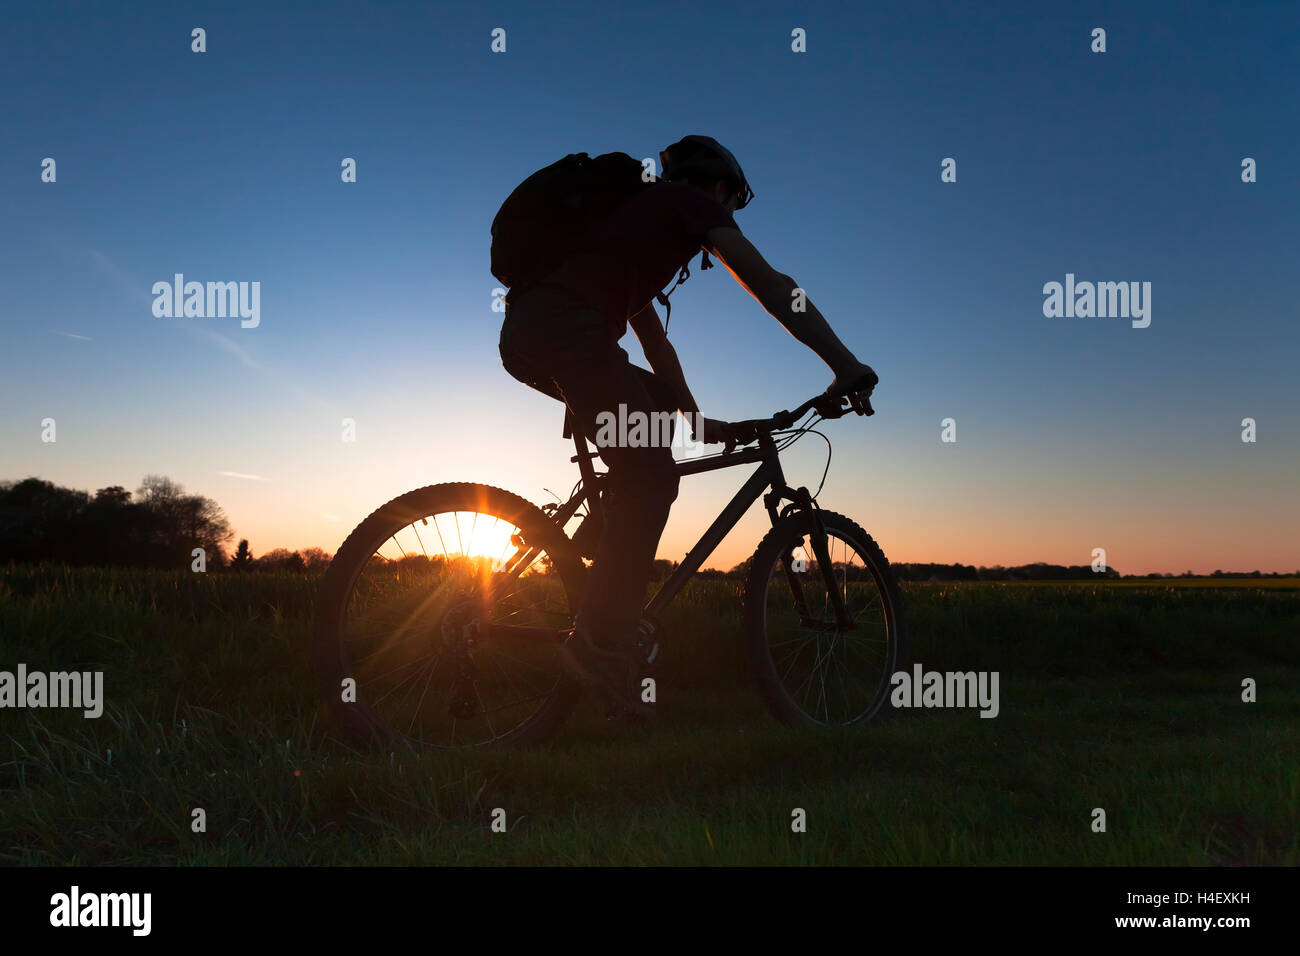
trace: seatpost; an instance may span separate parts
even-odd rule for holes
[[[566,408],[564,431],[564,437],[573,437],[576,455],[570,459],[578,464],[584,490],[594,489],[596,477],[592,460],[598,455],[598,451],[591,450],[586,441],[584,434],[570,413]]]

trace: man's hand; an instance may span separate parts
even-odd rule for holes
[[[877,375],[870,366],[857,362],[852,366],[837,371],[835,378],[826,394],[833,397],[849,396],[851,408],[862,414],[869,415],[874,414],[869,401],[872,391],[879,380]]]
[[[865,391],[869,392],[879,381],[878,376],[870,366],[859,362],[848,368],[837,370],[835,378],[828,390],[828,394],[835,395],[845,395]]]
[[[725,444],[725,452],[729,453],[741,438],[731,424],[697,415],[694,419],[700,423],[700,427],[692,429],[694,439],[703,444]]]

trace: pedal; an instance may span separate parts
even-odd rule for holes
[[[638,623],[638,630],[635,642],[639,657],[647,664],[653,664],[659,656],[660,649],[659,634],[659,625],[657,621],[643,615]]]

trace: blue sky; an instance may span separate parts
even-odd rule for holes
[[[1086,563],[1098,545],[1121,571],[1300,568],[1295,261],[1299,217],[1296,42],[1300,8],[1293,4],[697,4],[584,4],[256,4],[8,5],[1,14],[0,276],[4,281],[0,478],[39,476],[71,486],[136,485],[146,472],[164,473],[221,503],[254,550],[336,544],[375,505],[414,486],[446,480],[488,480],[538,501],[572,483],[554,404],[516,384],[498,365],[487,228],[504,195],[530,171],[574,150],[650,156],[688,132],[714,135],[740,157],[758,197],[736,220],[772,264],[795,277],[847,343],[880,374],[875,417],[828,425],[836,453],[823,504],[859,519],[895,560]],[[829,384],[830,374],[721,270],[699,273],[675,297],[670,335],[706,415],[742,419],[789,407]],[[156,319],[149,289],[179,271],[198,281],[261,281],[261,325],[243,330],[236,319]],[[1152,282],[1152,323],[1043,317],[1041,286],[1070,272],[1080,280]],[[741,474],[686,481],[661,554],[680,557]],[[763,518],[753,514],[722,548],[717,565],[733,565],[756,544]],[[791,479],[817,483],[825,448],[812,438],[790,457]],[[339,442],[340,418],[356,418],[358,442]],[[59,442],[39,442],[42,418],[57,419]],[[1257,419],[1259,442],[1240,442],[1242,417]],[[957,419],[957,444],[939,442],[942,418]],[[358,182],[340,183],[342,157],[357,159]],[[1089,52],[1092,28],[1106,28],[1108,52]],[[956,158],[957,183],[940,183],[942,158]],[[1241,183],[1240,161],[1257,160],[1259,182]],[[190,52],[194,26],[207,29],[207,53]],[[489,51],[493,27],[507,30],[506,53]],[[45,156],[57,160],[57,183],[39,180]],[[807,53],[791,52],[793,28],[807,30]]]

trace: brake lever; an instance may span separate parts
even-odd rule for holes
[[[824,419],[832,419],[840,417],[844,414],[843,404],[845,396],[832,395],[828,392],[819,398],[813,405],[814,410]]]
[[[729,437],[724,444],[723,457],[729,455],[737,448],[741,449],[758,440],[757,428],[750,420],[734,423],[728,423]]]

